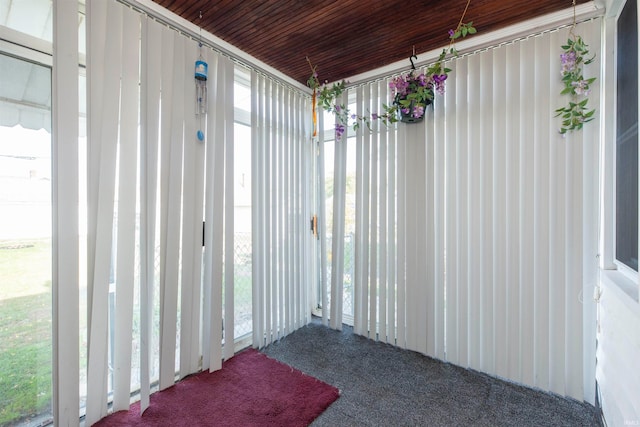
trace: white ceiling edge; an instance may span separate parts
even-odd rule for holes
[[[574,15],[573,7],[564,10],[529,20],[498,30],[487,33],[477,34],[467,38],[456,41],[455,45],[458,52],[462,54],[495,46],[534,34],[557,28],[572,22]],[[408,54],[407,59],[393,63],[383,67],[353,76],[345,80],[349,86],[356,85],[401,73],[407,71],[410,65]],[[595,1],[576,6],[575,14],[577,22],[599,16],[603,16],[605,11],[597,5]],[[418,54],[419,61],[414,61],[416,68],[424,67],[436,61],[443,49],[441,48]]]
[[[277,79],[294,87],[308,92],[309,88],[301,83],[225,41],[207,31],[201,29],[196,25],[152,1],[153,0],[119,0],[122,2],[138,8],[152,16],[160,19],[195,38],[202,37],[203,42],[210,45],[240,62],[263,72]]]

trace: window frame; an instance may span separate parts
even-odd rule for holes
[[[604,21],[602,55],[605,57],[601,90],[602,97],[601,114],[603,126],[601,149],[600,232],[600,251],[599,262],[603,277],[603,281],[614,284],[635,303],[639,302],[640,286],[640,274],[616,259],[616,187],[617,121],[616,115],[617,99],[618,21],[625,5],[627,0],[613,0]],[[640,78],[640,63],[637,71]]]

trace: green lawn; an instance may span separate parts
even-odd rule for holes
[[[10,425],[18,420],[35,416],[50,411],[52,390],[51,383],[51,263],[50,240],[39,240],[37,241],[0,241],[0,425]]]
[[[50,240],[39,240],[35,241],[0,241],[0,426],[13,425],[18,421],[31,418],[41,414],[50,412],[52,392],[51,377],[52,372],[51,329],[51,257]],[[241,317],[251,315],[251,264],[245,261],[236,264],[234,297],[236,304],[236,313]],[[86,360],[81,357],[81,364]],[[81,354],[87,349],[83,347]]]
[[[52,261],[51,252],[51,239],[40,239],[38,240],[0,240],[0,300],[4,300],[27,295],[31,295],[51,292]]]

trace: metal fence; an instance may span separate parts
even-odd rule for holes
[[[237,339],[252,333],[252,240],[251,233],[241,233],[239,232],[234,234],[234,335]]]
[[[344,236],[344,240],[343,289],[343,315],[347,320],[353,317],[354,313],[353,299],[354,259],[354,233],[349,233]],[[332,254],[331,250],[332,246],[332,236],[327,236],[327,247],[329,251],[328,255],[327,272],[327,297],[330,305],[331,303],[330,287],[331,273],[331,266]]]

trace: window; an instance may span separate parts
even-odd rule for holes
[[[252,329],[252,262],[251,181],[251,129],[250,124],[251,116],[251,85],[249,71],[237,65],[235,69],[234,100],[235,111],[234,116],[235,121],[234,128],[234,172],[235,176],[234,193],[234,323],[234,336],[237,342],[251,335]]]
[[[616,260],[621,264],[637,272],[638,268],[638,62],[637,15],[636,1],[627,1],[618,20],[617,29],[618,38],[617,43],[617,84],[616,161],[615,189],[616,193],[616,242],[615,246]]]
[[[46,422],[51,419],[52,375],[52,294],[51,163],[51,68],[24,59],[0,54],[0,169],[0,425],[13,425],[28,419],[32,422]]]

